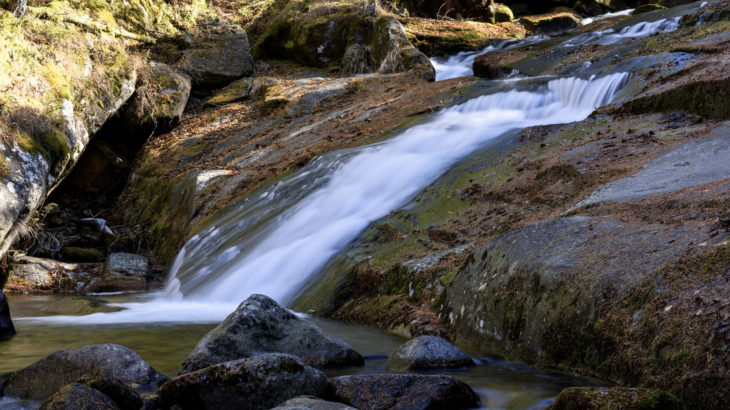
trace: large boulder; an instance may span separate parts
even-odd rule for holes
[[[215,409],[230,408],[253,409],[269,409],[287,399],[303,395],[323,396],[327,392],[328,384],[327,377],[321,372],[308,366],[300,359],[292,355],[271,353],[240,360],[227,362],[173,378],[162,385],[158,391],[159,399],[158,404],[160,408],[169,408],[176,405],[183,409]]]
[[[256,44],[255,52],[263,57],[290,59],[306,65],[329,68],[346,74],[412,72],[421,78],[431,81],[435,79],[435,71],[428,57],[411,44],[402,25],[397,19],[383,14],[370,2],[371,7],[354,11],[351,5],[334,7],[329,14],[322,17],[312,18],[303,13],[293,18],[287,14],[283,14],[260,39]]]
[[[264,353],[275,352],[291,354],[299,357],[309,365],[320,368],[333,366],[358,365],[363,363],[363,357],[343,341],[325,333],[318,327],[298,317],[271,299],[263,295],[253,295],[247,299],[221,323],[202,338],[183,364],[182,373],[190,372],[223,362],[254,356]]]
[[[473,365],[474,361],[463,351],[442,338],[437,336],[431,336],[424,335],[415,338],[401,345],[390,357],[386,365],[386,369],[390,371],[402,371],[422,369],[439,369],[460,368]]]
[[[4,383],[4,394],[11,396],[36,400],[44,400],[65,385],[76,382],[83,378],[116,378],[138,392],[146,392],[154,390],[159,382],[166,379],[134,352],[126,347],[114,344],[105,344],[101,345],[87,345],[77,349],[57,351],[34,363],[27,367],[12,373]]]
[[[249,51],[248,38],[244,29],[234,24],[218,23],[210,23],[203,27],[203,34],[195,39],[193,47],[183,51],[183,55],[179,63],[179,67],[191,76],[193,87],[207,89],[219,87],[243,77],[252,75],[254,71],[254,60]]]
[[[10,315],[10,311],[5,294],[0,289],[0,338],[14,335],[16,332],[12,321]]]
[[[191,77],[179,70],[162,63],[149,62],[149,72],[144,76],[140,75],[140,83],[135,94],[125,109],[123,115],[127,127],[132,131],[146,137],[154,133],[162,133],[171,129],[181,118],[191,92]]]
[[[42,406],[40,410],[120,410],[119,406],[107,396],[95,389],[81,384],[70,384],[63,387],[46,401]]]
[[[356,410],[355,408],[342,403],[327,401],[311,396],[300,396],[287,400],[271,410]]]
[[[377,374],[373,375],[349,376],[336,377],[331,380],[331,386],[336,399],[358,408],[377,409],[424,409],[447,408],[453,409],[468,408],[475,408],[480,406],[479,398],[469,386],[453,377],[442,375],[412,375]]]
[[[681,410],[685,408],[684,403],[673,395],[664,391],[653,389],[614,387],[610,388],[602,387],[573,387],[562,390],[547,410],[598,410],[621,409],[660,410]]]

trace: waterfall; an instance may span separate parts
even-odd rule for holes
[[[597,107],[608,103],[627,80],[629,74],[617,73],[596,79],[563,78],[553,80],[532,91],[516,90],[478,97],[439,113],[428,123],[410,128],[399,136],[382,143],[325,156],[304,169],[301,173],[260,194],[254,199],[229,208],[219,216],[219,221],[193,238],[183,247],[171,273],[166,290],[167,297],[205,302],[239,302],[254,293],[264,293],[285,304],[310,281],[331,257],[341,250],[371,223],[404,204],[460,159],[484,145],[488,141],[511,130],[544,124],[566,123],[583,119]],[[276,209],[272,215],[262,211],[267,208],[283,206],[289,209]],[[254,229],[246,233],[246,227]]]

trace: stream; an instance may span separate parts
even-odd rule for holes
[[[99,312],[83,316],[63,315],[47,316],[43,308],[59,299],[52,296],[8,296],[18,334],[3,343],[0,353],[0,376],[29,364],[56,350],[73,348],[88,344],[119,343],[134,350],[160,372],[171,377],[199,339],[253,293],[263,293],[286,305],[317,277],[323,266],[373,222],[399,208],[461,160],[507,132],[532,126],[582,121],[598,107],[610,103],[632,77],[628,72],[615,72],[597,76],[498,80],[500,92],[480,96],[434,114],[427,122],[412,127],[390,139],[373,145],[324,154],[283,180],[223,209],[184,245],[171,268],[164,292],[139,295],[95,295],[121,311]],[[597,384],[590,380],[542,371],[518,364],[484,357],[487,352],[467,351],[481,363],[473,368],[448,372],[468,383],[480,395],[484,407],[518,409],[543,408],[564,387]],[[367,358],[365,367],[330,370],[328,375],[383,372],[387,356],[406,340],[373,328],[312,317],[306,317],[326,331],[340,337]],[[576,34],[559,45],[563,48],[586,43],[604,44],[676,29],[681,17],[647,13],[657,19],[599,32]],[[548,37],[537,36],[522,40],[503,41],[478,52],[461,53],[444,61],[434,61],[438,81],[470,74],[474,57],[492,51],[545,41]],[[15,403],[6,398],[0,401],[1,408],[37,408],[38,403]]]

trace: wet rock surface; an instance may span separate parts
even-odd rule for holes
[[[311,396],[302,396],[290,399],[273,408],[272,410],[303,410],[307,409],[316,410],[354,410],[355,408],[342,403],[327,401]]]
[[[0,290],[0,338],[11,336],[15,334],[15,329],[12,320],[10,316],[10,311],[6,296],[2,290]]]
[[[380,409],[408,409],[451,408],[455,409],[479,407],[479,399],[469,386],[453,377],[440,375],[431,376],[425,375],[365,375],[361,376],[344,376],[333,378],[331,382],[333,393],[338,399],[357,408]]]
[[[611,409],[615,408],[655,410],[663,409],[672,410],[680,410],[685,408],[684,403],[669,393],[659,390],[652,389],[616,388],[584,388],[574,387],[563,390],[547,408],[549,410],[597,409]]]
[[[44,410],[119,410],[120,408],[107,396],[93,388],[79,384],[70,384],[63,387],[45,402],[41,408]]]
[[[259,355],[251,358],[227,362],[173,378],[161,386],[159,390],[158,406],[165,408],[175,405],[183,409],[211,409],[230,408],[269,409],[290,398],[305,395],[311,395],[321,397],[327,392],[328,384],[327,377],[319,371],[306,365],[301,359],[291,355],[271,353]]]
[[[38,400],[44,400],[65,385],[70,383],[74,383],[85,377],[93,377],[116,378],[138,392],[151,391],[155,390],[159,381],[166,379],[133,351],[123,346],[112,344],[82,346],[78,349],[55,352],[25,368],[12,373],[4,383],[4,394],[17,397]]]
[[[420,336],[407,342],[399,347],[390,357],[386,365],[386,369],[390,371],[401,371],[425,369],[445,369],[460,368],[474,365],[474,361],[464,352],[441,337],[435,336]]]
[[[269,298],[263,295],[253,295],[246,300],[218,326],[203,337],[182,365],[182,373],[198,370],[219,363],[258,355],[269,352],[285,353],[297,356],[310,366],[319,367],[358,365],[363,363],[362,356],[341,340],[325,333],[316,326],[301,319]]]

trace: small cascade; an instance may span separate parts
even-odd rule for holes
[[[682,16],[662,19],[650,22],[642,22],[622,28],[621,30],[611,29],[595,32],[585,33],[566,41],[561,44],[564,47],[573,47],[587,44],[610,45],[615,44],[625,39],[632,38],[647,37],[654,34],[671,32],[678,29]]]
[[[436,81],[440,81],[465,76],[469,76],[473,75],[473,71],[472,67],[476,57],[494,51],[510,49],[540,42],[551,38],[545,35],[538,35],[526,38],[522,40],[505,40],[489,46],[481,50],[477,51],[461,52],[455,55],[449,57],[445,60],[434,58],[430,59],[432,64],[436,70]]]

